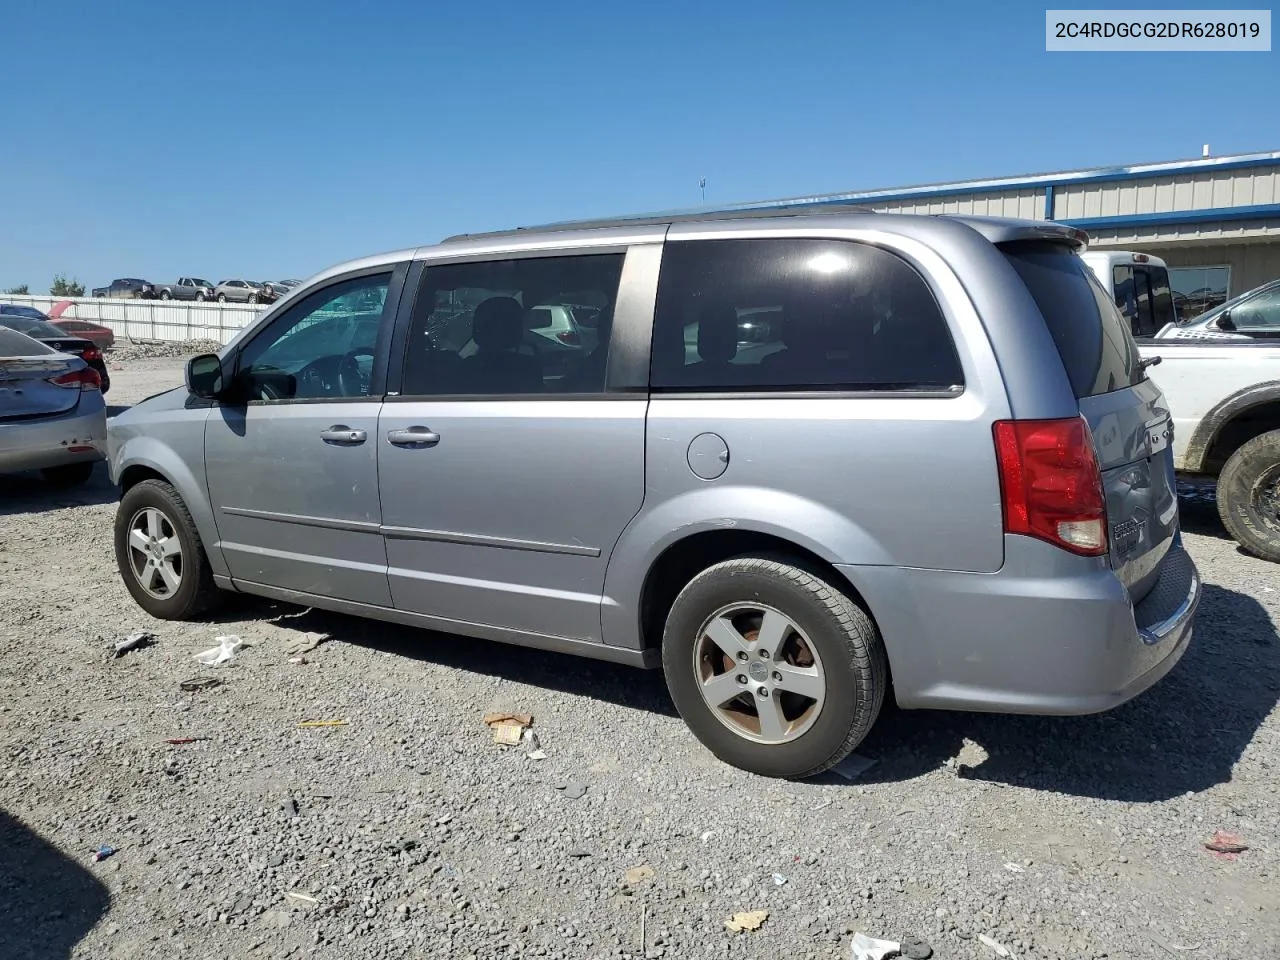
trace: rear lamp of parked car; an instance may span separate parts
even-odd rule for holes
[[[1082,417],[1064,419],[999,421],[994,424],[994,437],[1001,483],[1005,532],[1035,537],[1082,556],[1101,556],[1107,553],[1106,511],[1101,476],[1088,425]]]
[[[98,347],[94,346],[85,348],[80,354],[81,358],[87,361],[103,360],[103,356],[101,351]]]
[[[92,368],[85,367],[84,369],[70,372],[49,380],[54,385],[67,388],[77,388],[81,390],[101,390],[101,379],[99,373]]]
[[[574,346],[580,345],[580,339],[579,334],[575,331],[561,331],[556,334],[557,339],[561,342],[567,345]]]

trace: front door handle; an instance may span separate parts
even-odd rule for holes
[[[360,429],[353,429],[345,425],[338,424],[321,431],[320,437],[325,443],[337,445],[357,445],[365,442],[367,438],[367,431]]]
[[[424,426],[413,426],[409,428],[389,431],[387,435],[388,441],[393,445],[402,447],[417,448],[433,447],[440,442],[440,435],[429,428]]]

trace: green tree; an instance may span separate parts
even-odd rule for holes
[[[50,294],[54,296],[69,297],[81,297],[85,295],[85,286],[73,278],[69,280],[62,274],[56,274],[50,289]]]
[[[4,292],[11,295],[30,295],[29,287],[26,283],[6,290]]]

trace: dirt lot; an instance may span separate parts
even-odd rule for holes
[[[911,931],[931,943],[937,958],[998,957],[985,935],[1019,958],[1280,957],[1280,838],[1274,797],[1280,771],[1280,568],[1242,556],[1223,534],[1210,504],[1184,504],[1184,527],[1207,586],[1193,649],[1164,683],[1126,707],[1094,718],[1040,719],[887,710],[861,752],[880,761],[856,781],[772,782],[718,764],[681,726],[659,675],[242,599],[210,623],[153,622],[132,603],[116,575],[110,537],[115,495],[102,470],[89,487],[70,495],[46,490],[36,478],[0,478],[0,958],[304,957],[849,957],[853,931],[899,939]],[[115,364],[112,403],[125,405],[181,379],[180,360],[142,359]],[[547,760],[491,744],[481,713],[509,709],[532,713]],[[209,670],[191,658],[226,633],[251,642],[229,665]],[[1217,829],[1242,835],[1249,849],[1230,860],[1203,848]],[[107,661],[108,645],[133,631],[154,631],[156,644]],[[723,921],[748,909],[769,911],[758,931],[730,934]],[[294,664],[287,645],[310,633],[327,639]],[[220,687],[183,693],[179,682],[201,673],[219,676]],[[346,725],[308,728],[301,721],[342,719]],[[118,851],[98,864],[91,855],[102,844]]]

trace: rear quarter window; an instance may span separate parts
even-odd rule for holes
[[[683,240],[666,245],[659,279],[650,382],[657,391],[912,391],[960,393],[965,379],[946,320],[926,281],[904,260],[885,250],[858,242],[804,238]]]
[[[1080,257],[1064,245],[1046,242],[1021,242],[1003,245],[1000,249],[1019,276],[1038,306],[1057,348],[1077,398],[1103,394],[1129,387],[1145,379],[1136,345],[1128,323]]]

